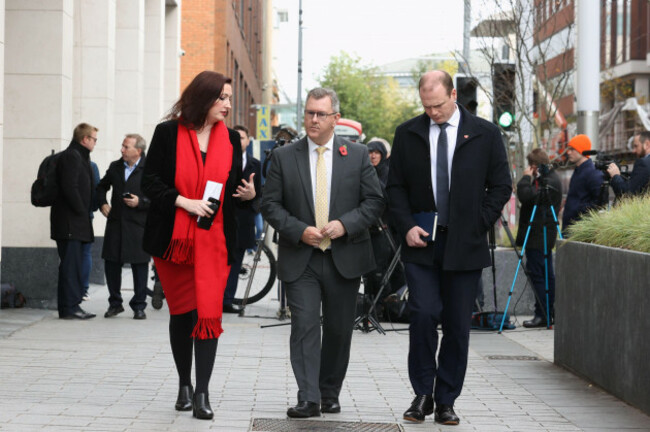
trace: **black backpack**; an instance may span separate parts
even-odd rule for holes
[[[58,192],[57,177],[57,163],[62,152],[55,153],[52,149],[52,154],[46,157],[41,163],[38,170],[37,178],[32,185],[31,190],[31,204],[37,207],[47,207],[53,205],[56,200]]]

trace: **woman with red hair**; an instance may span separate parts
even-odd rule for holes
[[[204,71],[195,77],[172,108],[167,120],[156,127],[151,143],[142,183],[142,190],[151,202],[146,224],[143,245],[145,250],[152,255],[170,310],[169,332],[172,352],[179,377],[179,392],[175,408],[180,411],[192,410],[195,417],[202,419],[212,419],[213,415],[208,398],[208,386],[214,364],[218,339],[223,330],[221,324],[223,295],[236,245],[235,206],[241,206],[256,196],[252,179],[242,179],[242,157],[239,133],[227,128],[224,122],[231,108],[232,89],[231,79],[213,71]],[[195,360],[196,390],[192,388],[191,377],[193,348]]]

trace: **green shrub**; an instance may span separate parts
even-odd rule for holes
[[[650,253],[650,196],[642,197],[627,197],[609,211],[599,211],[593,210],[569,228],[569,241],[578,241]]]

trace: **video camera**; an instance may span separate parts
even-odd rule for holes
[[[602,152],[595,150],[586,150],[581,153],[585,156],[590,156],[595,155],[596,157],[594,161],[595,168],[601,171],[604,175],[606,179],[610,178],[608,171],[609,165],[613,163],[618,166],[622,176],[628,176],[627,167],[626,165],[621,166],[619,162],[611,158]]]
[[[265,178],[266,176],[267,170],[273,154],[273,152],[276,148],[281,147],[288,143],[292,143],[299,140],[298,133],[295,129],[288,127],[284,127],[277,132],[275,139],[275,143],[271,149],[264,150],[266,157],[263,164],[262,169],[262,173]]]

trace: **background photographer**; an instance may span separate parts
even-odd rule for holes
[[[575,165],[575,169],[570,181],[563,213],[562,224],[562,235],[567,238],[567,228],[572,224],[579,219],[582,214],[599,205],[600,187],[604,180],[604,176],[602,172],[596,169],[594,163],[582,152],[591,150],[591,142],[588,136],[582,134],[574,136],[569,142],[566,153],[569,161]]]
[[[623,194],[639,195],[645,193],[648,189],[648,184],[650,180],[650,132],[644,131],[634,136],[633,149],[638,158],[635,162],[632,172],[628,178],[624,178],[621,174],[619,167],[614,163],[609,164],[607,171],[611,179],[610,183],[617,197]]]
[[[546,226],[546,249],[548,253],[548,287],[550,315],[552,320],[555,291],[555,281],[552,256],[552,252],[557,235],[557,227],[549,206],[552,205],[557,216],[560,207],[562,198],[560,177],[550,165],[549,156],[541,149],[537,148],[531,151],[527,156],[529,167],[523,171],[523,176],[516,186],[517,197],[521,203],[520,215],[516,240],[517,246],[523,246],[525,237],[527,231],[534,206],[538,205],[530,231],[525,251],[527,271],[536,294],[534,318],[523,322],[524,327],[529,328],[547,326],[546,304],[546,284],[544,246],[544,226]],[[542,192],[543,186],[547,186],[547,193]]]

